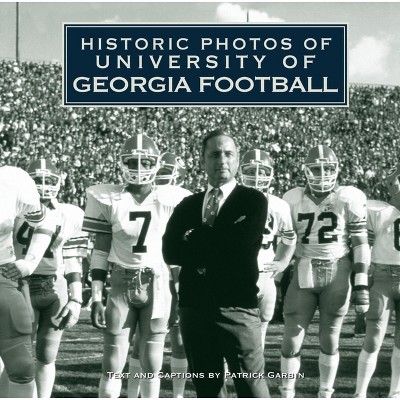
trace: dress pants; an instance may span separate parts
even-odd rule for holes
[[[181,328],[183,341],[194,386],[198,397],[207,397],[211,398],[220,397],[220,393],[225,381],[224,358],[227,362],[230,375],[233,379],[238,397],[270,397],[264,375],[264,357],[261,342],[261,336],[259,308],[251,309],[236,307],[223,308],[219,307],[206,307],[202,308],[190,307],[182,307],[180,311],[181,317]]]

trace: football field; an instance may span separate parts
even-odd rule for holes
[[[102,333],[91,326],[89,312],[83,309],[80,322],[70,330],[64,333],[57,361],[57,369],[55,386],[53,392],[53,397],[97,397],[97,389],[101,371],[102,349]],[[352,308],[344,321],[340,342],[341,354],[338,376],[336,380],[334,397],[352,397],[354,393],[357,367],[357,358],[361,349],[363,338],[354,338],[353,334],[354,324],[354,312]],[[302,352],[302,363],[300,372],[304,374],[304,379],[297,380],[297,390],[296,397],[316,397],[318,389],[318,357],[319,353],[318,340],[318,313],[310,327]],[[377,368],[369,386],[368,397],[387,397],[390,383],[390,360],[393,343],[393,338],[389,336],[395,329],[391,323],[379,356]],[[266,366],[265,372],[276,374],[280,373],[280,348],[283,330],[283,324],[269,325],[265,352]],[[172,380],[164,379],[161,382],[161,392],[160,397],[172,397]],[[169,373],[171,352],[168,335],[164,353],[163,372]],[[278,387],[280,383],[280,378],[273,378],[268,380],[272,397],[280,397]],[[195,397],[193,386],[190,380],[186,384],[185,397]],[[127,382],[123,379],[121,397],[126,397]],[[228,381],[228,389],[230,396],[235,397],[232,381]]]

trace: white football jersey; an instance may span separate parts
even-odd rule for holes
[[[45,207],[41,205],[39,196],[34,182],[30,176],[26,172],[19,168],[7,166],[0,167],[0,261],[0,265],[16,260],[13,244],[13,230],[15,218],[20,217],[28,221],[30,225],[37,225],[44,221],[45,213]]]
[[[185,189],[170,185],[156,186],[142,203],[137,203],[130,192],[124,190],[124,185],[105,184],[93,186],[87,189],[87,202],[84,220],[83,229],[89,232],[112,234],[112,241],[108,261],[118,264],[126,268],[131,268],[137,266],[148,267],[157,269],[164,266],[162,254],[162,239],[166,226],[175,206],[185,197],[192,194]]]
[[[279,239],[284,243],[288,245],[296,244],[296,236],[294,230],[289,206],[287,202],[272,194],[266,195],[268,202],[268,213],[266,225],[263,236],[262,245],[258,257],[258,262],[260,270],[262,270],[264,264],[273,261],[275,255],[274,248],[274,241]]]
[[[87,250],[88,236],[87,232],[82,232],[82,228],[84,212],[79,207],[69,204],[60,203],[56,200],[52,200],[52,204],[53,208],[48,208],[48,213],[52,213],[56,223],[56,229],[52,236],[50,243],[37,268],[35,269],[34,274],[39,274],[48,275],[59,274],[63,275],[65,271],[64,264],[64,259],[75,257],[86,257]],[[24,220],[17,218],[15,222],[14,233],[14,243],[17,259],[23,258],[25,255],[29,246],[33,232],[33,228],[28,225]]]
[[[372,247],[371,261],[375,263],[394,265],[400,265],[400,211],[395,207],[386,202],[380,201],[370,200],[367,202],[368,214],[367,225],[369,241]]]
[[[350,235],[367,237],[366,224],[367,211],[366,206],[366,196],[358,189],[351,186],[337,186],[331,193],[318,204],[306,193],[306,189],[298,187],[287,192],[283,197],[289,204],[295,230],[297,234],[297,243],[295,256],[300,257],[331,260],[341,258],[349,252],[349,241]]]

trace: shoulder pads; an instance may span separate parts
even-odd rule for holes
[[[173,207],[180,203],[184,198],[193,194],[188,190],[181,187],[170,185],[161,185],[163,186],[158,186],[155,192],[156,198],[161,205],[165,206],[169,206]]]
[[[352,186],[340,186],[338,192],[339,197],[344,198],[349,202],[356,203],[354,202],[366,201],[366,196],[361,190],[356,188]]]
[[[368,200],[367,203],[367,207],[368,211],[373,211],[378,212],[382,211],[389,206],[389,204],[383,201],[375,200]]]
[[[95,185],[90,187],[86,189],[87,197],[91,196],[92,197],[99,202],[106,205],[110,205],[113,198],[120,196],[123,189],[123,185],[105,184],[101,184],[99,185]]]

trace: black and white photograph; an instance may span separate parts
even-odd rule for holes
[[[400,396],[400,2],[215,2],[99,2],[0,2],[0,398],[216,398],[220,397],[267,398],[392,398]],[[301,57],[295,50],[299,42],[303,45]]]

